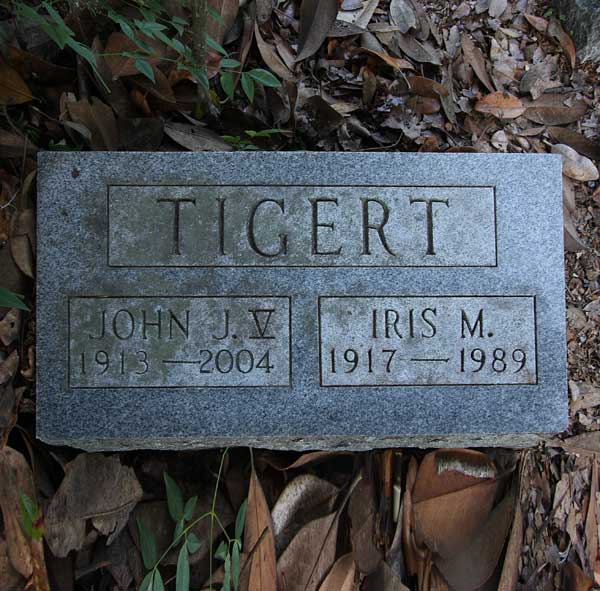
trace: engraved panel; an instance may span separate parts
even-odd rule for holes
[[[321,297],[319,304],[321,384],[325,386],[467,385],[537,384],[535,298],[527,296],[463,296],[383,297]]]
[[[287,297],[72,297],[69,303],[69,378],[71,387],[120,388],[151,387],[184,387],[289,386],[291,382],[290,341],[290,303]]]
[[[108,261],[110,266],[301,267],[379,266],[384,267],[490,267],[496,265],[496,221],[494,188],[488,187],[317,186],[108,186]]]

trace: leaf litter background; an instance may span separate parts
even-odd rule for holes
[[[210,0],[226,24],[210,23],[209,33],[246,67],[268,68],[282,80],[281,88],[257,88],[253,105],[239,92],[229,101],[218,82],[219,55],[208,53],[214,112],[200,122],[193,111],[197,93],[194,80],[157,58],[152,64],[156,84],[143,77],[127,57],[99,55],[127,50],[128,39],[81,7],[65,17],[80,39],[98,55],[98,70],[109,88],[73,53],[58,51],[39,28],[19,29],[9,8],[1,8],[0,131],[0,287],[24,295],[32,312],[0,307],[0,590],[78,589],[123,590],[138,588],[145,573],[136,521],[152,530],[160,554],[172,542],[173,528],[165,496],[164,472],[175,480],[186,498],[197,495],[196,516],[213,508],[230,535],[241,504],[248,499],[240,566],[240,590],[289,591],[536,589],[580,591],[600,587],[598,555],[598,459],[600,449],[598,328],[600,319],[599,238],[600,188],[598,184],[600,89],[594,66],[578,64],[572,40],[549,5],[531,0],[471,0],[454,3],[419,0],[285,0],[273,7],[270,1]],[[35,153],[40,149],[143,150],[222,150],[234,148],[278,150],[553,152],[563,155],[566,252],[570,430],[529,450],[383,450],[366,453],[288,453],[238,449],[177,453],[139,452],[106,455],[46,446],[35,439]],[[204,520],[192,528],[199,541],[190,557],[192,589],[205,589],[223,584],[223,566],[213,555],[224,534]],[[36,503],[35,530],[44,532],[43,540],[24,532],[21,492]],[[159,569],[168,588],[174,585],[177,554],[172,550]],[[179,2],[164,2],[170,14],[186,16]],[[166,55],[166,47],[155,45],[156,56]]]

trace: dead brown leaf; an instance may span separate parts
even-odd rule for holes
[[[520,99],[508,93],[502,92],[494,92],[487,95],[475,104],[475,110],[482,113],[490,114],[500,119],[513,119],[520,116],[525,112],[526,108],[523,104]]]
[[[484,55],[467,34],[463,33],[461,37],[461,45],[463,53],[464,62],[472,67],[475,73],[479,79],[489,91],[493,93],[495,91],[486,69],[486,61]]]
[[[487,518],[493,504],[498,484],[495,478],[495,469],[490,459],[484,454],[470,450],[440,450],[426,455],[420,464],[412,494],[412,500],[414,508],[414,527],[416,543],[420,546],[425,545],[433,552],[438,554],[443,558],[449,558],[455,555],[468,544]]]
[[[395,69],[400,70],[410,69],[414,70],[414,66],[408,61],[403,59],[394,57],[384,52],[374,50],[362,47],[364,48],[356,48],[352,53],[363,53],[374,57]]]
[[[265,41],[261,33],[258,23],[255,23],[254,28],[255,36],[258,48],[262,58],[270,69],[278,76],[285,80],[294,80],[294,75],[279,56],[273,46]]]
[[[531,26],[539,32],[545,33],[548,27],[548,23],[547,19],[531,14],[524,13],[524,16]]]
[[[177,143],[191,151],[230,151],[234,148],[226,142],[217,134],[211,130],[203,126],[184,123],[172,122],[164,126],[164,133]]]
[[[122,465],[118,456],[105,456],[99,453],[82,453],[65,467],[65,476],[49,506],[46,517],[46,540],[55,557],[64,557],[73,549],[79,550],[83,545],[85,539],[87,519],[91,519],[93,526],[102,534],[108,536],[107,545],[111,542],[125,526],[130,513],[142,496],[143,492],[132,468]]]
[[[473,535],[466,546],[457,554],[447,559],[435,559],[436,565],[450,586],[457,589],[472,590],[479,589],[494,573],[503,549],[505,540],[508,534],[513,517],[515,498],[514,494],[508,494],[491,512],[486,520]]]
[[[336,544],[339,521],[339,512],[336,511],[318,519],[312,521],[302,528],[283,553],[277,563],[277,571],[283,587],[287,591],[316,591],[323,578],[333,565],[335,557]]]
[[[50,591],[50,587],[45,563],[43,541],[30,539],[26,535],[21,527],[21,515],[20,498],[21,494],[26,494],[34,503],[36,498],[31,469],[22,454],[11,448],[7,447],[0,451],[0,509],[4,526],[4,531],[8,544],[8,555],[11,563],[15,570],[28,580],[27,588],[36,591]]]
[[[600,143],[588,139],[583,135],[564,127],[559,127],[551,126],[547,128],[550,135],[558,142],[569,146],[581,154],[595,160],[600,160]]]
[[[588,508],[585,520],[585,529],[586,551],[589,569],[593,573],[596,566],[599,543],[598,538],[597,509],[598,477],[598,463],[595,457],[592,461],[592,467],[590,477],[590,484]]]
[[[594,585],[594,581],[584,573],[579,566],[572,562],[567,562],[563,568],[563,591],[589,591]]]
[[[587,108],[585,102],[580,100],[574,101],[572,105],[564,105],[564,98],[558,95],[543,96],[534,101],[525,103],[526,109],[522,116],[541,125],[562,125],[575,122],[585,115]]]
[[[411,92],[422,97],[437,98],[444,96],[448,96],[449,92],[444,86],[437,82],[428,78],[420,76],[408,76],[407,80],[409,84]]]
[[[300,61],[309,57],[316,53],[326,38],[332,25],[335,21],[338,10],[338,4],[337,0],[303,0],[300,9],[300,20],[298,36],[298,54],[295,61]]]
[[[22,158],[36,153],[39,149],[27,136],[14,133],[1,129],[0,130],[0,151],[5,158]]]
[[[277,566],[275,550],[275,542],[274,529],[270,511],[260,482],[253,465],[250,480],[244,539],[244,547],[248,552],[252,552],[249,575],[249,591],[277,591]]]
[[[558,42],[569,62],[572,71],[575,67],[576,63],[576,48],[571,38],[563,28],[559,20],[553,17],[550,20],[547,27],[546,34]]]
[[[11,106],[29,102],[34,98],[29,88],[16,70],[7,64],[4,60],[0,58],[0,105],[5,106]]]
[[[390,22],[398,27],[401,33],[406,33],[411,29],[415,29],[417,25],[417,19],[415,11],[409,0],[391,0],[390,5]]]
[[[353,591],[355,588],[356,567],[351,552],[340,557],[335,563],[319,588],[319,591]]]
[[[298,532],[308,521],[322,516],[331,512],[335,501],[339,493],[339,488],[325,480],[311,474],[302,474],[290,481],[279,496],[271,512],[276,551],[278,555],[287,547],[289,543]]]
[[[507,547],[503,566],[497,591],[515,591],[519,575],[519,564],[523,543],[523,516],[519,499],[517,498],[515,502],[515,510],[513,519],[513,523]]]
[[[127,76],[136,75],[140,73],[135,66],[135,58],[121,55],[123,52],[136,53],[138,50],[136,43],[130,39],[125,34],[118,32],[114,32],[109,35],[104,51],[105,53],[104,59],[113,77],[118,78],[122,76]],[[144,36],[144,41],[150,45],[157,53],[157,57],[150,57],[145,60],[152,65],[159,63],[161,54],[160,47],[156,41],[148,38]]]
[[[84,127],[89,133],[89,137],[83,135],[93,150],[116,150],[119,144],[118,133],[115,116],[111,108],[94,96],[91,103],[85,98],[78,101],[72,101],[67,103],[67,108],[71,121]]]
[[[220,16],[223,22],[221,23],[212,18],[208,18],[207,29],[207,34],[211,36],[217,43],[222,44],[226,33],[232,26],[238,13],[240,4],[238,0],[208,0],[211,5]]]

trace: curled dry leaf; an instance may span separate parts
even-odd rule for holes
[[[92,523],[97,530],[108,537],[107,544],[111,543],[125,526],[130,513],[142,496],[143,492],[132,468],[122,465],[118,456],[105,456],[99,453],[88,454],[83,453],[66,466],[64,479],[51,502],[46,515],[46,540],[55,557],[64,557],[73,549],[79,550],[84,544],[87,520],[91,518]]]
[[[13,567],[16,571],[28,580],[27,588],[36,591],[50,591],[44,556],[43,540],[32,540],[25,534],[21,526],[21,518],[20,495],[24,494],[34,501],[36,497],[31,469],[22,454],[11,448],[6,447],[0,450],[0,509],[4,526],[4,532],[8,545],[8,556]]]
[[[531,26],[539,32],[545,33],[548,27],[548,21],[544,18],[534,15],[525,13],[524,16]]]
[[[260,482],[253,465],[251,472],[244,537],[244,550],[251,553],[249,572],[249,591],[277,591],[277,570],[274,529],[270,511]]]
[[[490,459],[484,454],[470,450],[440,450],[426,455],[420,464],[412,494],[412,500],[414,508],[414,524],[415,540],[419,546],[425,545],[433,552],[438,554],[443,558],[449,558],[455,555],[468,544],[487,518],[492,507],[498,484],[495,477],[495,469]]]
[[[291,481],[281,493],[271,512],[276,550],[280,554],[285,549],[291,540],[303,526],[309,521],[332,511],[334,503],[339,493],[338,487],[311,474],[302,474]]]
[[[598,169],[590,159],[577,153],[573,148],[564,144],[555,144],[551,150],[553,154],[560,154],[563,158],[563,174],[570,178],[580,181],[591,181],[599,179]]]
[[[319,588],[319,591],[353,591],[355,587],[356,566],[352,554],[348,553],[340,557],[335,563]]]
[[[298,38],[298,53],[296,61],[300,61],[309,57],[316,53],[326,38],[330,29],[335,22],[338,11],[338,4],[337,0],[303,0],[300,9],[300,20]]]
[[[520,116],[525,112],[526,108],[519,98],[504,92],[494,92],[487,95],[476,103],[475,110],[482,113],[490,114],[500,119],[513,119]]]

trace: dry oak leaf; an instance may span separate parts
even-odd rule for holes
[[[45,563],[43,541],[30,539],[24,532],[21,526],[21,516],[20,495],[25,494],[35,502],[35,492],[32,472],[23,455],[11,448],[6,447],[0,451],[0,510],[4,527],[4,532],[8,545],[8,556],[14,569],[29,581],[26,588],[35,591],[50,591],[50,587]]]
[[[125,526],[130,513],[144,494],[132,468],[122,465],[117,455],[108,456],[98,453],[82,453],[66,466],[64,478],[49,506],[46,517],[46,540],[53,554],[58,557],[65,557],[72,549],[79,550],[83,546],[86,535],[86,523],[89,518],[97,530],[108,537],[107,544],[111,543]]]
[[[34,98],[29,88],[16,70],[0,59],[0,105],[5,106],[11,106],[29,102]]]
[[[498,91],[487,95],[477,102],[475,106],[475,110],[482,113],[490,114],[500,119],[513,119],[520,116],[525,112],[526,108],[523,104],[520,99],[507,93]]]
[[[250,480],[244,537],[244,548],[251,553],[248,591],[277,591],[277,566],[276,562],[274,529],[270,511],[261,485],[253,465]]]
[[[598,169],[590,159],[581,155],[572,148],[564,144],[557,144],[551,147],[552,154],[561,154],[563,161],[563,174],[570,178],[580,181],[591,181],[599,179]]]

